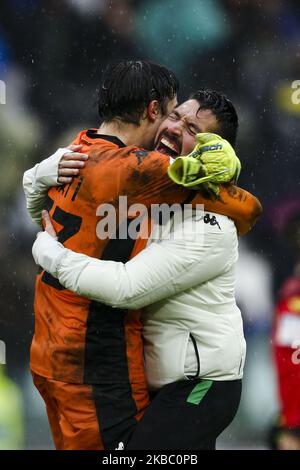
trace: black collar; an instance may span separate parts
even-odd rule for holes
[[[106,140],[115,144],[119,147],[122,148],[127,146],[118,138],[119,137],[114,136],[98,134],[97,131],[98,130],[90,129],[86,132],[87,137],[93,139],[101,139]]]

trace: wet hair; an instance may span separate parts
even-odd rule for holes
[[[126,123],[139,124],[145,110],[152,100],[157,100],[159,104],[162,115],[166,116],[168,102],[176,96],[179,88],[179,83],[174,73],[165,67],[148,61],[138,60],[126,60],[109,64],[103,74],[100,86],[98,100],[98,110],[100,118],[105,122],[109,122],[114,119],[118,119]]]
[[[213,90],[205,89],[200,89],[191,95],[189,99],[194,99],[198,101],[200,105],[198,111],[202,109],[210,109],[217,119],[219,126],[219,135],[230,142],[229,143],[234,147],[235,146],[238,128],[238,116],[234,106],[230,100],[223,94]]]

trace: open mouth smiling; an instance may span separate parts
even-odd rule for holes
[[[179,156],[180,152],[180,151],[177,144],[166,136],[162,136],[157,146],[157,150],[162,153],[170,156],[175,157]]]

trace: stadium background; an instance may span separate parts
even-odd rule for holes
[[[300,106],[292,103],[292,82],[300,78],[300,15],[298,1],[263,0],[164,0],[0,0],[0,79],[6,83],[6,104],[0,104],[1,169],[0,174],[0,248],[1,264],[0,293],[0,339],[6,343],[6,373],[16,386],[4,378],[4,366],[0,366],[0,448],[52,448],[43,404],[32,385],[28,367],[30,342],[33,329],[33,287],[36,268],[31,257],[31,246],[36,230],[26,214],[21,183],[23,171],[50,154],[58,147],[67,143],[79,129],[97,126],[96,91],[101,71],[110,59],[145,58],[166,64],[176,72],[181,82],[180,98],[184,99],[194,90],[202,86],[214,88],[227,94],[237,107],[240,118],[238,153],[242,161],[243,169],[239,184],[257,195],[264,205],[264,214],[253,232],[241,241],[240,258],[238,269],[237,296],[244,318],[248,349],[242,403],[237,417],[219,441],[218,448],[268,448],[268,430],[276,418],[278,406],[272,361],[270,337],[274,302],[280,284],[292,270],[294,259],[283,235],[290,215],[300,210],[299,163],[300,136],[299,131]]]

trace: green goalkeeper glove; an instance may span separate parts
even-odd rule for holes
[[[212,191],[215,195],[219,195],[219,184],[237,180],[241,170],[241,165],[240,161],[236,155],[234,150],[228,141],[213,133],[199,133],[196,137],[197,143],[193,151],[187,156],[177,157],[168,169],[168,175],[175,183],[183,186],[189,188],[199,189],[199,185],[203,185],[204,188]]]

